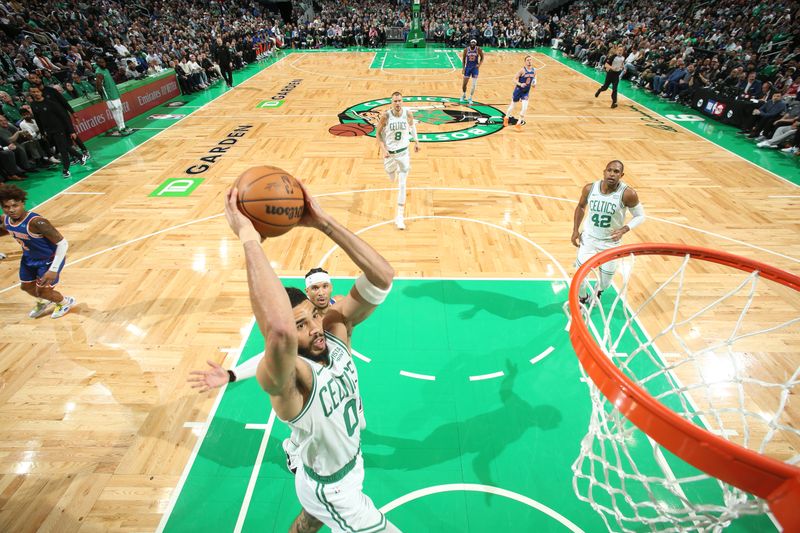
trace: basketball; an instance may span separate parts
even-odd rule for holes
[[[371,124],[357,123],[346,123],[344,124],[339,124],[334,126],[329,129],[329,133],[338,136],[362,136],[371,132],[375,129]]]
[[[303,216],[304,208],[304,194],[296,179],[280,168],[268,166],[252,167],[241,174],[234,185],[238,190],[237,204],[241,212],[252,221],[256,229],[263,238],[279,236],[287,232],[295,226]]]

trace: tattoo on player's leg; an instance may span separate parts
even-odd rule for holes
[[[308,513],[303,509],[297,517],[290,528],[289,533],[316,533],[323,525],[323,523]]]

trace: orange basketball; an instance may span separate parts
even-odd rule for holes
[[[297,181],[291,175],[279,168],[268,166],[250,168],[240,175],[235,184],[238,189],[238,195],[237,204],[241,212],[252,221],[256,229],[262,237],[275,237],[286,233],[298,223],[303,215],[304,209],[304,196],[301,188]]]
[[[362,136],[371,132],[375,129],[371,124],[357,123],[345,123],[343,124],[339,124],[329,128],[329,133],[338,136]]]

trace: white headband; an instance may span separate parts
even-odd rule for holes
[[[305,278],[305,283],[306,289],[312,285],[325,282],[330,283],[331,279],[328,273],[324,272],[315,272]]]

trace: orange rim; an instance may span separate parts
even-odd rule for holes
[[[584,370],[604,396],[631,422],[665,448],[688,463],[712,476],[766,500],[778,520],[786,531],[800,531],[800,468],[788,464],[747,449],[713,434],[683,418],[662,404],[621,372],[595,341],[582,319],[572,319],[570,327],[570,338]],[[581,317],[579,294],[580,285],[593,268],[612,260],[631,255],[653,255],[686,256],[735,268],[748,272],[759,271],[760,276],[800,292],[800,277],[767,264],[724,252],[688,245],[644,243],[620,246],[598,253],[580,267],[573,278],[569,293],[569,308],[572,317]]]

